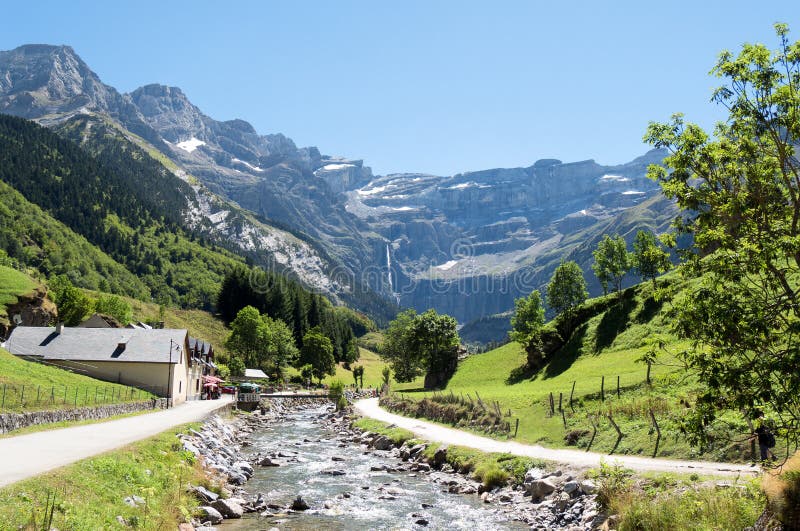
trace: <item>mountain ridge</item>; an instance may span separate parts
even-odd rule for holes
[[[279,133],[261,136],[251,124],[241,119],[218,121],[201,112],[180,88],[150,83],[123,95],[103,83],[68,46],[31,45],[0,53],[0,111],[25,115],[51,127],[85,111],[104,114],[149,143],[183,175],[212,193],[264,219],[305,234],[322,246],[330,295],[344,298],[354,290],[380,293],[387,299],[422,310],[429,306],[450,313],[464,322],[509,309],[514,297],[541,286],[556,256],[567,257],[570,248],[562,246],[570,237],[602,224],[659,194],[657,185],[644,178],[647,163],[659,163],[664,153],[653,150],[625,164],[604,166],[591,159],[565,163],[555,159],[540,158],[528,167],[486,169],[442,176],[419,173],[375,175],[363,160],[323,155],[316,146],[298,148],[291,139]],[[510,293],[498,294],[495,279],[512,286]],[[519,278],[536,278],[537,284],[517,282]],[[478,287],[470,293],[463,291],[466,283]]]

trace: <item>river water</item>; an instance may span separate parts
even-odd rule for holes
[[[529,529],[524,524],[507,520],[504,514],[483,504],[478,496],[452,494],[442,491],[442,485],[432,482],[427,474],[422,473],[371,471],[370,467],[400,463],[398,459],[375,455],[356,443],[347,443],[344,448],[338,433],[325,423],[326,407],[291,412],[284,419],[251,435],[252,453],[279,452],[297,457],[282,458],[280,467],[256,467],[255,473],[245,487],[251,494],[262,492],[268,502],[287,507],[298,494],[311,506],[308,511],[288,514],[273,509],[274,516],[261,517],[255,512],[239,520],[227,521],[220,528],[225,531],[240,530],[264,530],[276,527],[282,530],[374,530],[432,529],[465,530]],[[322,472],[333,469],[343,471],[345,475],[329,475]],[[422,519],[427,520],[427,527],[416,523]],[[344,461],[333,461],[334,456]]]

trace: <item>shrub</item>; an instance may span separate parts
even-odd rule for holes
[[[607,464],[604,460],[600,464],[600,469],[591,474],[598,481],[597,500],[598,506],[603,513],[610,514],[615,513],[615,508],[623,503],[630,497],[632,484],[630,471],[623,468],[620,464],[616,463],[612,465]]]
[[[496,463],[491,462],[489,463],[485,463],[477,468],[474,474],[475,479],[482,481],[485,488],[490,489],[494,487],[502,486],[506,484],[509,478],[508,472],[498,467]]]

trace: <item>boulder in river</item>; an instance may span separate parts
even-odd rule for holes
[[[547,479],[537,479],[527,485],[527,489],[533,498],[537,499],[541,499],[555,491],[556,487],[554,484]]]
[[[269,457],[265,457],[259,461],[258,464],[263,467],[276,467],[281,466],[277,462],[273,460]]]
[[[447,456],[447,452],[448,448],[447,445],[441,445],[435,452],[432,461],[432,465],[436,468],[441,468],[446,462]]]
[[[296,511],[304,511],[309,509],[309,505],[303,500],[301,496],[297,496],[297,498],[291,503],[290,509]]]
[[[199,500],[203,502],[210,503],[216,501],[219,497],[217,494],[201,486],[192,486],[192,491]]]
[[[202,506],[198,509],[201,515],[200,518],[203,522],[209,522],[213,525],[220,524],[223,520],[223,516],[218,510],[213,507],[209,506]]]
[[[234,519],[243,517],[244,509],[238,503],[228,500],[222,499],[218,499],[210,505],[218,511],[225,518]]]

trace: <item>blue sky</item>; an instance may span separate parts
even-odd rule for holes
[[[194,1],[17,2],[4,4],[0,49],[10,49],[25,43],[70,44],[105,82],[125,92],[154,81],[182,88],[205,113],[216,119],[244,118],[261,133],[283,132],[301,146],[314,144],[327,154],[361,158],[378,173],[413,171],[445,174],[496,167],[526,166],[543,157],[571,161],[592,158],[603,164],[625,163],[648,149],[640,140],[649,120],[665,120],[674,112],[684,112],[690,120],[709,126],[723,115],[708,100],[718,81],[708,75],[720,49],[737,49],[744,41],[775,45],[773,22],[789,22],[794,40],[800,39],[800,9],[795,2],[706,1],[678,2],[426,1],[212,2]]]

